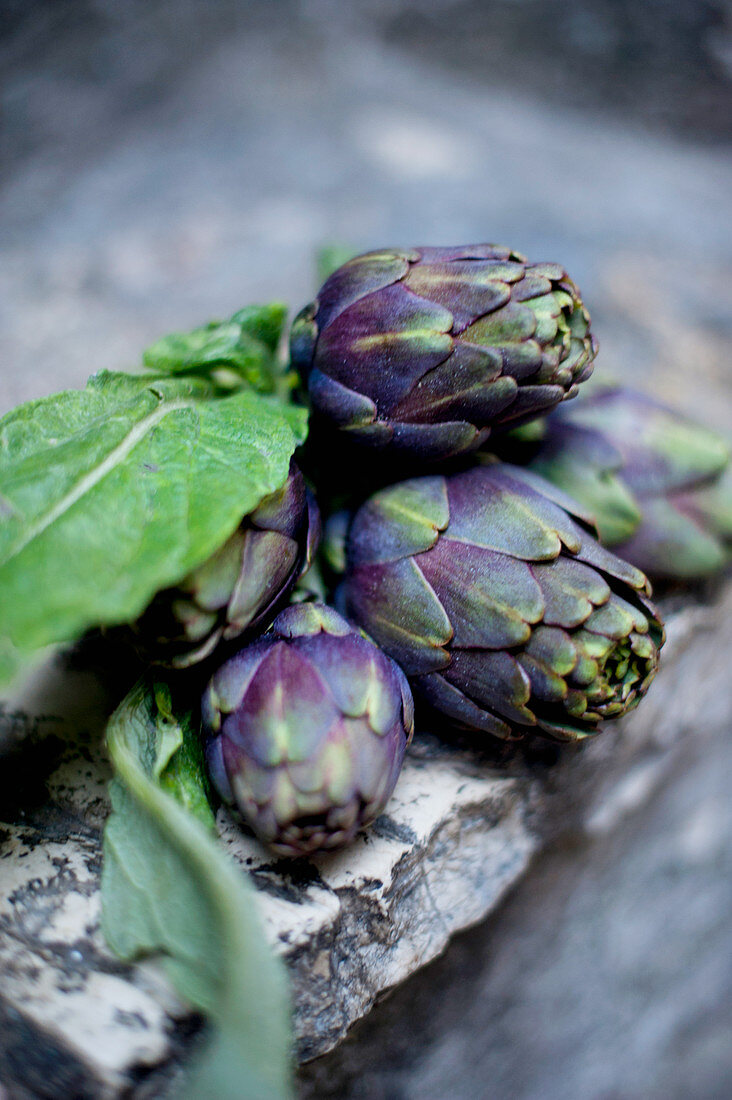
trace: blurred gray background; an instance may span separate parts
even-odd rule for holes
[[[143,347],[161,334],[233,312],[246,302],[282,298],[296,311],[314,292],[314,250],[331,241],[357,248],[489,240],[565,265],[584,291],[601,344],[597,373],[622,375],[728,430],[731,418],[732,256],[732,30],[730,6],[720,0],[488,0],[6,0],[0,2],[2,87],[0,206],[0,409],[83,381],[96,368],[134,366]],[[730,731],[714,730],[688,749],[663,792],[613,835],[578,845],[559,839],[490,925],[459,938],[447,955],[378,1008],[339,1051],[302,1072],[303,1095],[382,1099],[726,1097],[732,1094],[732,1001]]]
[[[699,385],[728,382],[732,185],[730,85],[732,38],[727,4],[705,0],[579,0],[565,5],[543,0],[301,0],[4,0],[1,224],[4,243],[0,278],[2,406],[82,382],[93,369],[135,364],[142,346],[166,331],[223,315],[248,301],[282,297],[298,309],[314,291],[314,248],[330,240],[360,247],[491,240],[565,264],[586,295],[601,343],[600,371],[621,371],[684,401],[693,372],[692,401],[716,423],[728,415]]]

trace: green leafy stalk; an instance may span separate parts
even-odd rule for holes
[[[103,931],[111,948],[125,961],[152,955],[159,957],[181,995],[208,1016],[212,1026],[206,1047],[187,1080],[183,1095],[196,1100],[282,1100],[291,1096],[289,1007],[284,967],[269,949],[257,913],[255,891],[218,844],[206,795],[197,728],[190,712],[174,705],[168,684],[139,682],[111,718],[106,736],[116,775],[111,787],[113,809],[105,830],[102,887]]]
[[[287,307],[281,303],[244,307],[226,321],[212,321],[189,332],[166,335],[143,353],[143,365],[154,373],[173,375],[196,374],[210,377],[223,389],[237,388],[243,383],[261,394],[273,394],[285,398],[295,384],[296,375],[288,370],[278,355],[287,314]]]

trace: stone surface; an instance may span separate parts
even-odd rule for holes
[[[605,832],[568,830],[543,851],[489,920],[455,938],[447,952],[399,987],[373,1010],[332,1053],[301,1068],[301,1100],[504,1100],[585,1100],[721,1100],[732,1094],[732,957],[728,919],[732,908],[732,744],[729,722],[700,722],[679,742],[659,787],[638,797],[646,774],[624,786],[626,816]]]
[[[425,733],[418,737],[385,815],[346,852],[308,861],[273,860],[221,810],[219,824],[223,842],[255,882],[269,938],[286,959],[292,976],[300,1057],[305,1061],[330,1050],[381,995],[442,952],[452,934],[483,919],[525,871],[533,855],[558,834],[605,835],[656,786],[697,724],[699,685],[704,687],[706,721],[727,727],[732,719],[732,700],[726,688],[729,649],[732,645],[732,587],[707,603],[671,610],[665,663],[643,707],[585,747],[557,749],[539,743],[507,752],[469,743],[449,744]],[[123,967],[108,953],[99,931],[100,834],[107,808],[105,785],[109,768],[93,736],[103,720],[105,697],[88,673],[52,669],[50,682],[30,688],[21,704],[25,712],[56,719],[53,738],[61,753],[47,781],[47,795],[2,824],[0,856],[4,889],[0,907],[0,1073],[39,1095],[121,1096],[132,1084],[141,1090],[183,1057],[192,1022],[152,965]],[[54,684],[63,685],[68,708],[57,694],[55,714],[47,710]]]

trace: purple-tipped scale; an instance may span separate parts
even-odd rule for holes
[[[484,244],[451,248],[390,249],[359,256],[340,267],[324,284],[314,302],[301,311],[294,323],[291,338],[292,360],[307,383],[314,410],[325,420],[357,442],[423,459],[441,459],[477,448],[494,427],[517,424],[541,414],[576,392],[578,384],[590,376],[596,348],[590,329],[590,319],[574,284],[561,266],[553,263],[530,263],[520,254],[502,246]]]
[[[296,856],[342,847],[381,813],[393,791],[413,729],[413,703],[408,683],[399,667],[332,609],[316,604],[299,604],[286,609],[276,618],[271,631],[227,661],[211,679],[203,700],[204,729],[209,738],[207,754],[212,778],[224,801],[233,802],[256,834],[278,854]]]
[[[624,387],[610,387],[597,390],[568,407],[556,410],[546,421],[541,444],[529,466],[577,499],[596,518],[600,540],[655,579],[693,580],[722,570],[732,561],[732,474],[729,445],[718,434],[640,392]]]
[[[418,694],[461,725],[508,739],[533,732],[561,740],[579,740],[597,732],[602,719],[622,716],[639,702],[656,672],[664,628],[650,601],[647,577],[599,545],[580,506],[537,475],[502,463],[452,475],[408,480],[375,494],[358,512],[351,527],[343,593],[346,610],[402,667]]]
[[[297,580],[309,567],[320,539],[320,520],[317,506],[297,466],[292,462],[287,480],[281,489],[265,497],[255,509],[243,518],[239,526],[219,550],[175,587],[160,592],[142,616],[133,626],[137,647],[158,663],[177,668],[187,667],[209,656],[221,641],[229,641],[267,627],[282,606]]]

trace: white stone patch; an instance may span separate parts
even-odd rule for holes
[[[89,1067],[89,1075],[97,1084],[99,1096],[117,1096],[124,1087],[130,1069],[137,1064],[153,1065],[167,1057],[169,1045],[167,1017],[163,1006],[123,975],[119,976],[91,970],[81,977],[83,959],[71,959],[70,964],[80,964],[76,975],[71,965],[67,971],[57,969],[44,957],[7,937],[0,937],[0,966],[3,974],[2,997],[8,1004],[17,1004],[17,1010],[26,1023],[36,1027],[43,1042],[56,1045]]]

